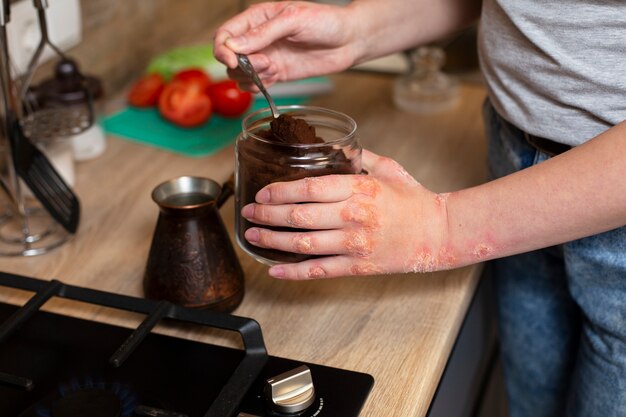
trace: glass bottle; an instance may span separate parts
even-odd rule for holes
[[[426,114],[444,111],[452,107],[459,101],[459,90],[457,81],[441,71],[445,61],[445,52],[442,48],[435,46],[423,46],[407,52],[410,66],[408,74],[398,77],[395,81],[393,92],[393,97],[396,107],[412,113]]]

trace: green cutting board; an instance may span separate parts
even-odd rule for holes
[[[109,134],[129,140],[191,157],[202,157],[210,155],[233,143],[241,131],[241,122],[245,115],[239,118],[224,118],[214,114],[206,124],[193,128],[181,128],[163,119],[155,108],[143,109],[128,107],[103,119],[102,124],[105,131]],[[301,104],[307,101],[307,97],[290,97],[275,100],[277,105],[288,105]],[[249,113],[268,106],[263,98],[256,98],[247,113]]]

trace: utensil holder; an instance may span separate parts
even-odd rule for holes
[[[31,256],[45,253],[59,246],[68,240],[70,235],[58,225],[43,208],[32,205],[30,201],[26,200],[14,163],[12,146],[9,137],[10,130],[9,117],[1,117],[0,122],[0,199],[4,200],[3,210],[0,214],[0,256]],[[21,104],[16,98],[11,77],[5,25],[8,21],[8,11],[3,2],[0,7],[0,80],[1,94],[5,115],[12,109],[18,109]]]

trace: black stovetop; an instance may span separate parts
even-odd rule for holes
[[[298,416],[305,417],[357,417],[372,387],[373,379],[370,375],[267,355],[258,324],[253,320],[221,313],[186,309],[166,303],[112,294],[66,285],[57,281],[47,282],[0,272],[0,284],[38,292],[23,308],[0,303],[0,417],[133,417],[137,416],[170,417],[236,417],[241,413],[262,417],[281,416],[268,408],[263,391],[266,379],[303,365],[310,367],[316,394],[314,403]],[[80,300],[145,313],[147,318],[138,329],[129,329],[37,310],[51,295]],[[152,333],[148,331],[161,319],[169,322],[186,321],[237,331],[242,335],[245,351]],[[47,291],[52,286],[57,289]]]

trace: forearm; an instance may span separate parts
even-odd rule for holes
[[[583,145],[542,163],[516,173],[482,185],[450,194],[447,198],[448,235],[443,249],[454,254],[456,267],[484,260],[512,255],[569,241],[612,229],[626,224],[626,124],[625,121]]]
[[[355,0],[348,7],[355,23],[356,42],[359,42],[356,63],[362,62],[394,52],[405,50],[420,44],[424,44],[444,37],[467,26],[478,18],[480,13],[481,0],[388,0],[384,1],[376,0]]]

